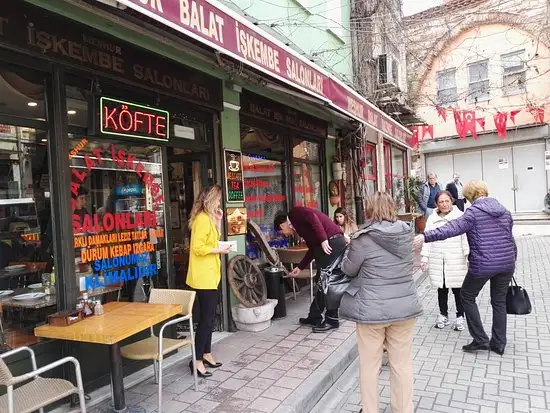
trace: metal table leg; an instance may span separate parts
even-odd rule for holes
[[[126,408],[123,378],[122,357],[120,351],[120,343],[116,343],[109,346],[109,351],[111,367],[111,376],[113,403],[114,412],[125,412]]]

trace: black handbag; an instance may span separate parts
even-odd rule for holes
[[[521,315],[530,314],[532,310],[532,306],[527,291],[522,287],[517,284],[515,277],[512,276],[512,280],[508,288],[506,298],[506,309],[508,314]]]
[[[347,249],[328,267],[320,270],[319,289],[324,296],[326,310],[334,310],[339,308],[342,297],[352,279],[345,274],[341,269],[340,266]]]

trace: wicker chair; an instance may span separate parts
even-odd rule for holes
[[[66,357],[37,369],[35,356],[33,350],[27,347],[20,347],[0,355],[0,386],[6,386],[8,392],[4,395],[0,396],[0,412],[11,413],[29,413],[37,411],[44,413],[43,407],[74,394],[78,394],[81,412],[86,413],[85,399],[79,362],[73,357]],[[28,373],[14,377],[11,373],[3,359],[22,351],[26,351],[30,354],[33,371]],[[43,378],[39,375],[69,362],[74,364],[76,376],[77,386],[74,386],[70,381],[54,378]],[[16,388],[13,387],[24,382],[26,383]]]
[[[197,372],[195,362],[195,352],[192,311],[196,293],[193,291],[170,289],[158,289],[154,288],[150,290],[149,303],[154,304],[178,304],[182,306],[181,317],[169,321],[162,325],[158,337],[156,337],[152,327],[150,337],[125,346],[121,348],[121,353],[123,357],[134,360],[152,360],[154,369],[155,380],[158,384],[158,411],[162,413],[162,364],[164,356],[185,346],[190,344],[192,350],[193,370],[195,390],[198,391],[198,385]],[[164,331],[166,327],[182,322],[188,320],[190,336],[188,339],[173,339],[164,337]]]

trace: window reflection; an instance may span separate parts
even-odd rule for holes
[[[0,69],[0,114],[30,119],[45,120],[44,85],[41,79],[36,80],[31,76],[26,73]]]

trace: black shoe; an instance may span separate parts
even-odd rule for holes
[[[316,320],[309,318],[311,317],[307,317],[305,318],[301,318],[300,317],[299,322],[301,325],[305,325],[316,326],[320,324],[320,322]]]
[[[482,344],[474,341],[469,344],[462,347],[463,351],[466,352],[486,351],[489,350],[489,344]]]
[[[206,371],[202,372],[198,369],[197,370],[197,376],[201,378],[207,378],[212,376],[212,373],[209,372],[205,370]],[[193,361],[190,361],[189,366],[192,376],[194,372],[193,369]]]
[[[333,329],[338,329],[340,324],[323,323],[322,324],[314,326],[311,330],[315,333],[322,333],[327,332]]]
[[[218,368],[222,366],[223,364],[224,363],[218,362],[214,363],[214,364],[205,359],[203,359],[203,363],[208,367],[213,368]]]
[[[490,346],[490,350],[495,353],[501,356],[503,356],[504,352],[504,349],[501,349],[496,346],[491,344]]]

